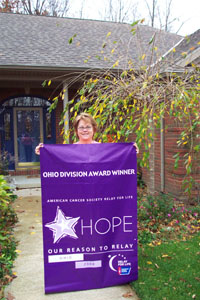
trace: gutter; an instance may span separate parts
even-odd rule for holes
[[[80,72],[91,71],[102,71],[109,70],[109,68],[99,68],[89,67],[85,68],[75,67],[65,67],[57,66],[59,67],[51,66],[35,66],[17,65],[0,65],[0,70],[15,70],[32,71],[36,70],[45,71],[76,71]],[[112,69],[112,72],[122,72],[122,69],[118,69]]]

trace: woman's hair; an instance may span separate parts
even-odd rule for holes
[[[75,119],[73,123],[74,130],[75,130],[77,136],[78,126],[79,123],[81,119],[82,120],[86,122],[90,122],[93,128],[94,133],[96,133],[97,129],[97,124],[93,117],[90,114],[86,113],[82,113],[78,115]]]

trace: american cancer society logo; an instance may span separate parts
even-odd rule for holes
[[[126,266],[122,267],[124,266],[120,267],[122,266],[118,267],[118,274],[121,275],[129,275],[131,270],[131,267],[124,267]]]
[[[123,254],[120,254],[112,256],[110,255],[108,256],[109,260],[109,266],[112,271],[117,272],[118,272],[119,275],[129,275],[131,271],[131,264]]]

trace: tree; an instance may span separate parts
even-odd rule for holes
[[[37,0],[22,0],[20,1],[22,12],[23,12],[27,14],[32,14],[43,15],[43,14],[47,15],[63,17],[65,15],[69,8],[69,0],[41,0],[43,1]]]
[[[172,29],[172,24],[179,19],[176,18],[172,18],[172,8],[173,0],[165,0],[164,6],[163,7],[158,5],[158,1],[156,0],[145,0],[145,3],[148,10],[148,16],[150,24],[153,27],[160,27],[160,29],[162,29],[166,31],[171,31]]]
[[[102,18],[107,21],[120,22],[133,22],[138,16],[137,9],[138,3],[136,2],[126,0],[110,0],[106,2],[104,14],[105,15],[101,15],[101,19]]]
[[[150,20],[151,26],[154,27],[155,23],[156,14],[157,0],[152,0],[152,6],[150,6],[148,1],[146,0],[145,1],[146,5],[148,9]]]
[[[1,0],[0,3],[0,12],[13,12],[13,10],[14,10],[16,6],[16,2],[18,1],[14,0]]]
[[[52,16],[61,17],[65,16],[67,12],[69,9],[69,1],[71,0],[2,0],[0,4],[0,7],[1,11],[8,12],[23,13],[33,15],[33,14],[38,15],[48,15]]]
[[[139,57],[140,65],[135,65],[130,59],[127,63],[127,68],[123,70],[116,72],[115,71],[119,64],[119,59],[114,63],[112,68],[102,73],[87,74],[82,76],[84,83],[77,93],[76,97],[69,102],[64,111],[63,116],[69,109],[72,120],[82,111],[86,111],[93,115],[98,124],[99,130],[97,138],[100,142],[107,142],[128,141],[131,134],[135,133],[136,141],[139,147],[143,149],[139,162],[141,167],[148,167],[149,161],[149,156],[156,133],[156,128],[160,128],[162,120],[164,117],[170,118],[176,123],[176,127],[180,127],[180,135],[177,140],[178,147],[176,153],[171,159],[174,159],[174,166],[177,167],[181,160],[183,169],[185,166],[185,177],[183,181],[185,191],[190,197],[194,182],[196,180],[194,176],[198,170],[200,158],[200,137],[199,133],[200,125],[200,108],[199,79],[200,71],[199,67],[194,65],[187,69],[174,73],[164,72],[166,66],[168,67],[172,65],[172,60],[174,49],[169,57],[164,57],[153,64],[146,65],[145,60],[145,54]],[[152,56],[158,49],[154,45],[152,40],[148,43],[151,48]],[[51,109],[56,107],[59,97],[54,97]],[[71,134],[69,130],[67,137]],[[178,71],[177,65],[175,70]],[[78,97],[79,101],[75,101]]]
[[[104,14],[100,13],[100,19],[107,20],[105,21],[124,22],[131,23],[136,20],[143,18],[145,18],[145,23],[153,27],[156,27],[163,30],[167,31],[171,31],[175,21],[179,21],[177,17],[173,17],[173,10],[172,12],[173,4],[173,0],[167,0],[160,2],[157,0],[147,0],[139,1],[135,0],[130,1],[120,0],[109,0],[105,2],[105,9],[103,13]],[[181,28],[184,22],[183,22],[176,32]],[[147,10],[146,12],[145,7]]]
[[[83,14],[85,2],[85,0],[82,0],[82,2],[80,6],[80,13],[79,18],[82,19],[83,18]]]

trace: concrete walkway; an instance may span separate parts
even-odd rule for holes
[[[48,300],[46,299],[57,300],[123,300],[127,299],[134,300],[139,300],[129,285],[118,286],[101,289],[54,294],[44,295],[43,266],[43,255],[42,251],[43,247],[42,240],[41,205],[41,188],[30,189],[22,189],[17,191],[18,198],[14,205],[17,212],[19,220],[15,232],[16,239],[20,242],[17,249],[18,253],[18,257],[15,263],[14,271],[17,277],[13,281],[7,288],[5,292],[5,296],[13,300]]]

